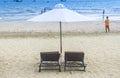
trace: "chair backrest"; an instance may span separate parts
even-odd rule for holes
[[[54,51],[52,52],[40,52],[41,60],[44,61],[59,61],[60,54],[59,51]]]
[[[68,61],[84,61],[84,52],[71,52],[67,51],[69,52],[65,52],[65,60]]]

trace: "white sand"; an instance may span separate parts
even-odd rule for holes
[[[88,64],[87,69],[86,67],[86,72],[78,71],[68,71],[64,72],[62,69],[62,72],[58,72],[57,70],[51,70],[47,71],[43,70],[40,74],[38,71],[39,61],[39,53],[42,51],[54,51],[59,50],[59,37],[48,38],[40,37],[35,37],[19,38],[21,37],[15,38],[0,38],[0,78],[49,78],[59,78],[63,77],[68,78],[119,78],[120,76],[120,33],[104,33],[102,34],[87,34],[75,36],[64,36],[63,39],[63,52],[66,51],[84,51],[85,53],[85,63]]]
[[[25,31],[30,32],[59,32],[59,22],[57,23],[53,22],[55,23],[46,23],[30,22],[19,22],[15,21],[17,22],[0,22],[0,32],[27,32]],[[70,31],[75,32],[86,32],[84,33],[88,32],[90,33],[91,32],[102,32],[106,31],[104,29],[104,22],[102,21],[89,21],[91,22],[84,21],[86,22],[82,22],[68,23],[62,23],[62,31],[65,32],[72,32]],[[110,25],[111,32],[116,32],[120,31],[120,21],[112,21],[111,20]]]
[[[90,22],[70,23],[63,23],[63,32],[84,32],[81,34],[77,34],[76,36],[71,33],[73,35],[68,35],[63,37],[63,53],[64,55],[64,51],[84,51],[85,53],[85,63],[88,65],[86,69],[86,72],[78,71],[68,71],[64,72],[62,68],[62,72],[54,71],[54,70],[38,72],[39,67],[39,60],[40,58],[39,53],[42,51],[59,51],[59,35],[55,36],[51,36],[47,35],[47,36],[42,35],[38,37],[27,37],[15,37],[16,35],[11,37],[7,37],[0,34],[0,78],[51,78],[62,78],[60,77],[67,78],[119,78],[120,76],[120,32],[119,34],[120,28],[120,22],[118,21],[112,21],[110,27],[111,25],[111,33],[104,33],[104,26],[103,22],[100,21],[96,22]],[[0,32],[27,32],[25,31],[32,32],[59,32],[59,23],[41,23],[21,22],[0,22]],[[26,36],[24,33],[21,34]],[[94,32],[98,32],[98,33],[93,33]],[[63,60],[63,56],[62,54],[62,58]],[[99,32],[103,32],[101,33],[100,34]],[[92,34],[88,34],[91,33],[92,32]]]

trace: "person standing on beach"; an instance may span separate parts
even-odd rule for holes
[[[110,30],[109,26],[110,22],[108,18],[109,18],[107,15],[105,22],[105,30],[106,32],[110,32]]]

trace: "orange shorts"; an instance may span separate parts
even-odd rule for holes
[[[109,28],[109,26],[104,26],[107,28]]]

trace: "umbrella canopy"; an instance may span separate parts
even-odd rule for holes
[[[59,21],[64,22],[72,22],[83,21],[87,21],[91,20],[91,19],[74,11],[68,9],[62,4],[59,4],[55,5],[55,7],[53,10],[49,11],[37,16],[30,19],[28,21],[44,22],[61,22]]]
[[[91,20],[91,19],[74,11],[68,9],[62,4],[58,4],[54,6],[56,7],[54,9],[44,13],[40,15],[34,17],[28,20],[28,21],[41,22],[60,22],[60,51],[62,54],[62,27],[61,22],[74,22],[83,21],[87,21]]]

